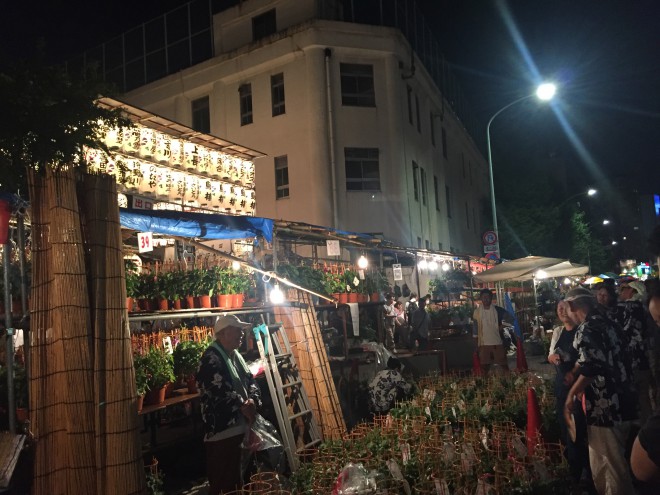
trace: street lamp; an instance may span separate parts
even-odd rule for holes
[[[597,190],[592,188],[591,188],[587,191],[587,195],[590,196],[592,196],[596,194],[597,194]]]
[[[608,219],[604,219],[602,223],[603,225],[607,225],[611,223],[610,222]]]
[[[547,101],[553,98],[556,92],[556,86],[551,83],[544,83],[539,85],[535,93],[524,96],[515,100],[498,110],[489,120],[487,124],[487,144],[490,184],[491,205],[493,229],[497,237],[496,243],[497,255],[500,256],[499,241],[499,233],[497,221],[496,207],[494,185],[490,136],[490,127],[493,121],[498,115],[512,106],[520,102],[535,96],[543,101]]]
[[[570,196],[559,204],[558,208],[562,207],[571,200],[579,196],[581,196],[586,195],[590,197],[596,195],[598,191],[593,188],[591,188],[586,191],[581,192],[574,194]]]

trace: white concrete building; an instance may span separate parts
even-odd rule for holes
[[[260,151],[268,156],[256,160],[257,215],[334,227],[345,230],[380,234],[398,244],[474,254],[481,253],[482,206],[488,197],[486,161],[452,108],[460,105],[438,89],[447,76],[423,61],[442,58],[428,39],[430,31],[420,31],[425,41],[414,34],[416,49],[400,29],[334,19],[354,19],[358,13],[332,0],[245,0],[212,15],[211,57],[195,64],[194,53],[189,67],[151,81],[127,92],[123,99],[135,106]],[[390,12],[379,11],[381,24],[397,25],[404,12],[398,2],[389,2],[396,9]],[[149,74],[149,52],[145,44],[145,74]],[[187,47],[195,49],[192,32]],[[173,50],[168,40],[165,50]]]

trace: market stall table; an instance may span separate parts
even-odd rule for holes
[[[174,391],[174,395],[161,403],[145,406],[138,414],[145,417],[145,426],[149,428],[150,434],[150,444],[153,449],[157,444],[157,429],[160,423],[160,413],[170,407],[175,405],[188,403],[197,400],[200,396],[199,392],[192,393],[188,393],[186,389],[179,389]],[[192,415],[193,425],[195,431],[197,422],[194,411]]]

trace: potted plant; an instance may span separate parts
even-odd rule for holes
[[[456,304],[450,308],[451,319],[454,324],[466,324],[472,316],[473,312],[473,307],[468,303],[461,304]]]
[[[144,359],[143,364],[145,372],[147,376],[147,384],[149,392],[146,394],[144,404],[158,404],[163,402],[165,398],[166,385],[175,381],[173,370],[172,356],[161,349],[155,348],[150,348],[148,352],[143,357]]]
[[[154,274],[150,272],[146,272],[138,275],[135,288],[136,295],[140,309],[146,311],[150,311],[153,309],[152,305],[152,301],[156,295],[156,280]]]
[[[138,354],[134,354],[133,357],[134,362],[135,376],[137,400],[137,409],[139,413],[142,409],[145,395],[149,389],[148,382],[148,378],[145,366],[145,357]]]
[[[371,302],[378,302],[380,299],[380,292],[388,286],[387,278],[383,276],[379,270],[374,270],[367,274],[365,278],[365,289],[368,294],[370,294],[370,298]]]
[[[210,269],[208,270],[199,270],[198,277],[198,294],[201,308],[211,308],[211,299],[217,287],[217,279],[216,272]]]
[[[216,287],[218,295],[218,305],[219,307],[228,309],[232,307],[233,300],[229,292],[234,289],[233,288],[232,272],[230,268],[217,266],[214,269],[216,280]]]
[[[200,295],[200,285],[203,274],[201,269],[192,269],[185,272],[184,284],[186,304],[188,308],[196,308],[195,299]]]
[[[125,266],[126,303],[127,311],[132,312],[134,306],[136,295],[136,290],[138,279],[138,275],[136,271],[136,267],[134,262],[130,260],[124,260]]]
[[[431,326],[435,328],[446,328],[450,324],[451,318],[451,314],[449,308],[444,308],[435,304],[427,306],[429,314],[431,321]]]
[[[347,296],[343,297],[342,298],[342,294],[345,294],[345,285],[341,276],[337,274],[330,272],[325,272],[324,275],[323,284],[325,293],[332,296],[340,302],[347,303]]]
[[[346,270],[343,275],[343,280],[346,286],[346,291],[348,294],[348,298],[347,302],[353,303],[358,302],[357,291],[360,284],[358,273],[352,270]]]
[[[173,352],[173,361],[174,373],[177,377],[186,381],[189,393],[196,393],[197,389],[194,375],[198,368],[202,354],[207,346],[203,343],[190,340],[180,342],[175,348]]]
[[[244,296],[251,286],[253,282],[252,275],[243,270],[232,272],[232,291],[231,293],[233,297],[232,303],[232,307],[236,308],[240,308],[243,306]]]

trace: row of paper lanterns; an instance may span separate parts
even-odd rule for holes
[[[256,204],[255,190],[236,184],[199,176],[120,155],[108,157],[103,151],[86,147],[84,151],[85,160],[91,172],[108,174],[114,176],[121,189],[128,194],[137,194],[161,201],[173,202],[187,206],[235,212],[236,213],[253,214]]]
[[[163,165],[214,178],[240,183],[246,187],[253,187],[255,171],[253,162],[246,160],[187,141],[174,138],[165,134],[143,126],[136,126],[120,130],[114,127],[107,131],[104,140],[105,145],[111,150],[119,153],[123,153]]]

